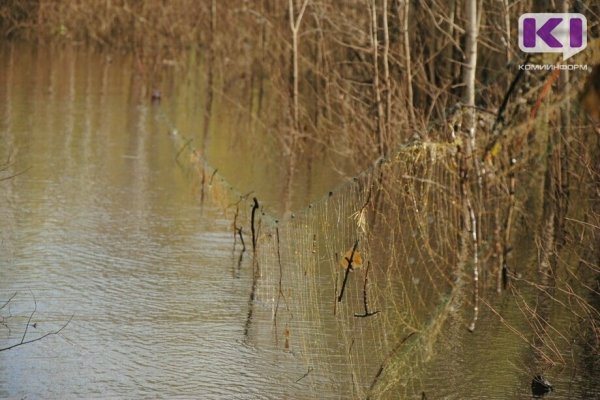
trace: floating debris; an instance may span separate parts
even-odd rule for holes
[[[543,396],[554,390],[551,383],[542,376],[544,375],[536,375],[533,379],[531,385],[532,394],[535,396]]]

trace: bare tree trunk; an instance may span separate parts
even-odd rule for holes
[[[298,134],[299,124],[299,104],[298,100],[299,94],[298,84],[299,80],[298,55],[298,35],[301,22],[309,0],[304,0],[297,18],[295,15],[294,10],[294,0],[289,0],[289,21],[292,34],[292,83],[293,87],[292,94],[293,100],[293,114],[294,134]]]
[[[398,20],[401,25],[401,33],[403,37],[403,42],[404,66],[406,77],[406,85],[407,89],[406,98],[406,106],[408,110],[409,126],[413,127],[415,122],[414,106],[413,101],[413,93],[412,74],[410,40],[408,28],[409,20],[409,14],[410,4],[409,0],[403,0],[397,7],[398,17],[397,15]],[[401,0],[397,0],[399,4]]]
[[[299,110],[299,68],[298,64],[299,54],[298,46],[300,25],[309,0],[304,0],[297,17],[295,16],[294,7],[294,0],[289,0],[288,4],[289,8],[289,22],[292,35],[292,124],[292,128],[287,150],[288,154],[288,163],[286,173],[286,184],[283,195],[284,201],[284,211],[287,212],[291,207],[291,202],[293,182],[295,168],[297,140],[300,133]]]
[[[413,126],[415,122],[415,109],[413,103],[412,76],[412,66],[410,58],[410,37],[408,34],[408,19],[410,8],[410,4],[409,0],[404,0],[403,9],[403,20],[402,27],[404,31],[404,66],[406,70],[406,86],[407,94],[406,92],[409,120],[410,125]]]
[[[389,47],[390,41],[389,37],[388,14],[388,7],[387,0],[383,0],[383,13],[382,18],[384,38],[383,49],[384,82],[386,95],[385,126],[385,131],[389,134],[391,130],[390,128],[391,118],[392,92],[391,87],[389,65]],[[391,139],[388,135],[387,140]]]
[[[503,0],[503,7],[505,30],[505,36],[504,40],[506,41],[505,45],[506,51],[506,55],[507,63],[511,62],[511,44],[510,21],[510,14],[508,0]]]
[[[467,25],[466,30],[467,34],[466,41],[466,49],[465,53],[466,57],[465,64],[463,68],[464,97],[464,103],[466,107],[466,128],[468,132],[470,141],[473,142],[475,135],[475,84],[476,74],[477,52],[477,39],[478,35],[477,18],[477,0],[466,0],[466,13]]]
[[[477,11],[477,0],[466,0],[465,6],[466,22],[466,60],[463,71],[463,80],[465,89],[464,96],[465,109],[464,116],[466,117],[464,121],[468,136],[465,148],[465,166],[468,177],[468,170],[474,167],[478,170],[475,157],[476,120],[475,97],[476,68],[477,60],[477,45],[479,17]],[[469,327],[470,332],[474,330],[478,319],[479,303],[479,278],[478,245],[478,219],[471,198],[471,191],[467,181],[463,192],[464,198],[464,207],[466,207],[464,214],[464,228],[469,230],[473,245],[473,278],[474,292],[473,319]]]
[[[262,23],[261,34],[261,73],[259,77],[259,89],[257,97],[257,110],[256,114],[260,119],[262,115],[263,102],[264,94],[264,69],[267,61],[266,52],[269,47],[267,28],[267,23]],[[262,6],[262,13],[266,14],[267,11],[265,7],[265,3],[263,1]]]
[[[207,66],[208,70],[207,75],[207,95],[203,125],[203,139],[202,143],[203,151],[206,147],[210,126],[210,122],[212,118],[212,111],[214,92],[214,77],[216,42],[217,16],[217,9],[216,0],[212,0],[211,3],[210,15],[211,19],[210,28],[210,42],[208,54]]]
[[[565,102],[561,105],[560,116],[560,120],[561,128],[555,142],[557,146],[556,174],[557,184],[555,191],[557,198],[556,230],[557,240],[557,246],[560,247],[564,240],[564,218],[568,210],[569,196],[568,149],[569,148],[565,139],[569,133],[570,129],[570,114],[571,110],[570,106],[570,102]],[[569,76],[569,70],[561,71],[558,84],[564,98],[568,98],[570,89]],[[569,12],[569,0],[561,0],[558,9],[565,13]]]
[[[377,112],[377,131],[379,155],[385,157],[387,153],[385,141],[385,116],[381,96],[379,70],[379,61],[378,40],[377,33],[378,29],[377,20],[377,13],[376,0],[371,0],[371,40],[373,64],[373,86],[375,97]]]

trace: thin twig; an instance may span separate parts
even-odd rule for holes
[[[338,297],[338,302],[341,302],[344,292],[349,274],[352,271],[353,267],[352,269],[353,258],[359,242],[357,238],[353,247],[351,254],[349,258],[345,257],[345,258],[348,262],[348,266],[347,266],[344,278],[341,289],[340,294]]]
[[[276,325],[277,320],[277,316],[280,302],[280,298],[283,298],[286,304],[286,308],[289,310],[285,296],[282,289],[282,276],[283,272],[281,260],[280,247],[280,239],[279,230],[277,226],[276,228],[277,255],[279,268],[278,297],[277,295],[276,306],[274,313],[274,324]]]
[[[17,294],[17,292],[16,292],[0,307],[0,311],[2,309],[9,304],[12,300]]]
[[[218,171],[218,169],[215,169],[211,175],[210,179],[209,180],[209,186],[212,185],[213,180]]]
[[[518,83],[522,77],[526,69],[519,69],[504,96],[500,106],[498,110],[494,124],[492,128],[492,133],[494,133],[497,126],[501,123],[505,123],[504,114],[510,98],[512,94],[516,88]],[[526,64],[530,61],[531,54],[528,54],[522,64]]]
[[[190,145],[193,140],[194,139],[188,139],[180,149],[176,155],[175,160],[178,160],[181,153]]]
[[[242,253],[245,252],[246,249],[245,244],[243,237],[242,229],[244,229],[241,227],[237,229],[237,231],[238,235],[242,244]]]
[[[10,350],[17,347],[39,341],[49,336],[54,335],[58,335],[71,321],[74,316],[74,313],[69,319],[61,328],[56,331],[50,332],[38,338],[33,339],[25,341],[22,341],[13,345],[4,348],[0,348],[0,352]]]
[[[22,344],[24,341],[33,316],[37,310],[37,302],[35,296],[32,291],[30,291],[34,301],[34,309],[30,315],[26,325],[25,328],[21,341]]]
[[[5,177],[0,178],[0,182],[12,179],[25,173],[31,169],[31,167],[29,167],[12,175]]]
[[[313,368],[311,367],[309,367],[308,370],[303,376],[296,380],[296,384],[297,383],[309,375],[313,370]]]
[[[380,312],[379,310],[372,312],[369,311],[368,302],[368,294],[367,290],[368,284],[368,274],[370,267],[370,262],[368,262],[367,265],[365,272],[365,276],[363,290],[363,298],[364,312],[363,314],[359,314],[355,313],[354,316],[363,318],[375,315]]]

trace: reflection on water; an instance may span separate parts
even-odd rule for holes
[[[0,61],[0,145],[3,161],[12,151],[13,172],[27,169],[26,173],[1,185],[0,218],[3,222],[0,267],[0,299],[8,299],[15,291],[17,295],[11,303],[11,331],[0,325],[1,338],[18,341],[36,296],[37,308],[28,336],[32,338],[61,327],[73,313],[74,318],[61,334],[0,354],[0,397],[69,398],[108,397],[200,396],[207,398],[228,395],[255,398],[261,391],[279,399],[287,394],[296,399],[294,381],[306,371],[290,354],[274,353],[248,346],[242,340],[251,275],[245,259],[237,280],[230,274],[237,262],[232,253],[231,221],[224,220],[219,209],[199,206],[198,195],[187,176],[174,162],[174,149],[164,125],[158,124],[160,109],[152,106],[144,94],[149,90],[136,80],[129,61],[62,49],[35,49],[18,45],[2,48]],[[183,117],[174,111],[173,118],[181,130],[198,123],[196,116]]]

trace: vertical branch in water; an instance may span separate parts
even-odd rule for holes
[[[504,263],[504,259],[502,251],[502,240],[501,225],[500,204],[496,203],[494,206],[494,255],[496,258],[497,263],[496,266],[497,270],[497,274],[496,289],[497,293],[501,293],[502,289],[502,267]]]
[[[282,268],[280,248],[280,239],[279,230],[276,226],[276,235],[277,255],[279,270],[278,293],[277,297],[273,320],[275,327],[277,324],[277,318],[280,301],[281,296],[285,299],[282,289],[282,272],[283,274]]]
[[[334,285],[334,292],[333,311],[333,315],[336,316],[337,314],[337,302],[338,304],[337,298],[339,274],[339,270],[336,270]],[[338,255],[336,252],[335,257],[336,261],[338,259]]]
[[[243,256],[246,250],[245,243],[243,237],[242,227],[241,227],[236,231],[239,236],[242,245],[242,249],[240,252],[237,263],[237,272],[235,269],[233,272],[233,276],[235,277],[239,277],[239,273],[241,269],[241,265],[243,260]],[[234,251],[235,249],[235,242],[234,244]]]
[[[239,201],[236,205],[236,209],[234,215],[232,226],[234,241],[234,251],[237,241],[238,228],[237,225],[237,220],[239,213]]]
[[[245,244],[243,237],[243,231],[242,233],[243,228],[241,227],[237,229],[237,232],[239,236],[242,246],[242,253],[245,252],[246,249]]]
[[[253,205],[251,213],[251,228],[252,238],[253,254],[256,255],[257,239],[257,233],[255,225],[255,216],[256,212],[259,207],[258,199],[255,196],[253,199]]]
[[[364,312],[363,314],[359,314],[355,313],[354,316],[357,317],[367,317],[375,315],[379,313],[380,312],[379,310],[375,311],[369,311],[368,294],[368,275],[370,268],[370,262],[368,262],[366,267],[365,274],[363,289],[363,300]]]
[[[479,307],[479,267],[478,252],[477,219],[474,211],[469,200],[469,213],[471,220],[471,236],[473,243],[473,295],[474,299],[473,312],[473,318],[471,323],[468,329],[472,332],[474,331],[478,317]]]
[[[201,178],[200,187],[201,185],[200,200],[201,208],[204,204],[205,194],[206,172],[205,166],[202,166]]]
[[[251,215],[251,231],[252,235],[253,255],[253,277],[252,286],[250,294],[248,307],[248,312],[244,330],[244,335],[247,336],[249,331],[250,324],[252,319],[253,311],[253,304],[255,299],[256,291],[259,275],[259,269],[257,256],[256,252],[257,248],[257,229],[255,225],[256,223],[256,212],[259,207],[258,201],[255,196],[253,199],[253,205]]]
[[[239,215],[239,209],[240,203],[241,203],[253,192],[249,192],[249,193],[240,196],[239,200],[231,206],[235,206],[235,210],[234,215],[232,226],[234,239],[234,250],[235,248],[236,242],[238,234],[239,232],[241,238],[242,229],[241,225],[239,228],[237,223]],[[209,185],[211,185],[212,180],[212,176],[210,182],[209,180]],[[244,245],[244,249],[246,248],[242,239],[242,244]],[[216,170],[213,174],[213,178],[215,176]]]

